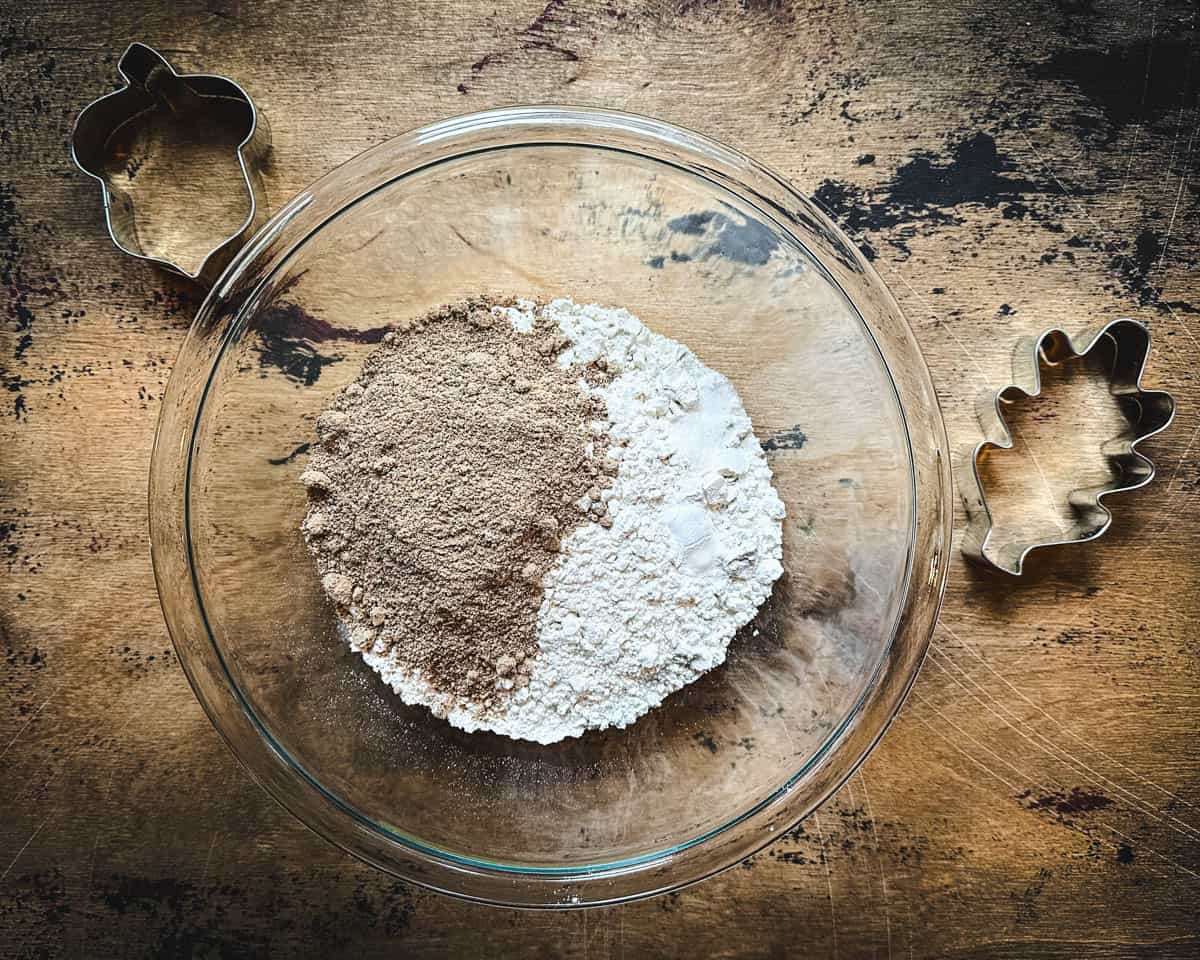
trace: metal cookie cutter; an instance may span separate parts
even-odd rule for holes
[[[976,445],[962,472],[960,487],[968,518],[962,549],[968,560],[1007,574],[1020,577],[1025,559],[1035,549],[1092,540],[1104,534],[1113,518],[1101,500],[1110,494],[1133,490],[1148,484],[1155,475],[1154,463],[1136,451],[1138,444],[1168,427],[1174,417],[1175,403],[1169,392],[1142,390],[1140,382],[1150,348],[1150,333],[1144,325],[1131,319],[1119,319],[1074,338],[1055,328],[1036,338],[1019,340],[1014,356],[1014,382],[994,394],[981,398],[978,415],[985,439]],[[1068,535],[1057,539],[1021,544],[997,551],[990,545],[993,523],[979,472],[979,461],[988,448],[1012,449],[1013,443],[1001,406],[1022,397],[1037,397],[1041,390],[1040,360],[1055,363],[1085,356],[1106,338],[1115,346],[1110,393],[1118,399],[1129,428],[1103,445],[1101,451],[1113,468],[1114,480],[1107,484],[1073,490],[1068,498],[1076,517]]]
[[[91,103],[77,117],[72,138],[72,156],[78,167],[101,183],[108,232],[118,248],[134,257],[155,263],[186,277],[211,284],[236,251],[265,219],[266,208],[259,167],[269,147],[269,131],[245,91],[231,80],[220,76],[177,73],[163,57],[145,44],[132,43],[121,57],[117,68],[126,86]],[[136,125],[168,120],[177,124],[193,138],[204,141],[217,129],[226,135],[237,158],[247,199],[247,213],[237,229],[217,241],[192,269],[186,268],[176,256],[150,253],[142,237],[149,223],[139,223],[132,185],[141,158],[128,156],[127,145]]]

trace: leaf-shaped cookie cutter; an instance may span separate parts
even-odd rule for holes
[[[1175,402],[1168,392],[1142,390],[1141,379],[1150,350],[1151,332],[1138,321],[1122,318],[1073,337],[1058,329],[1050,329],[1036,338],[1019,340],[1014,353],[1014,380],[1009,386],[979,399],[978,415],[984,439],[975,446],[960,476],[960,493],[969,519],[961,550],[968,559],[987,568],[1020,577],[1026,559],[1032,551],[1046,547],[1085,542],[1099,537],[1111,526],[1112,514],[1101,501],[1110,494],[1133,490],[1148,484],[1155,475],[1154,463],[1137,451],[1138,444],[1166,429],[1174,418]],[[992,547],[993,520],[983,488],[978,464],[989,448],[1011,449],[1014,443],[1003,414],[1003,404],[1019,397],[1037,397],[1041,391],[1040,362],[1058,363],[1087,355],[1104,339],[1112,341],[1115,349],[1109,392],[1118,399],[1129,429],[1103,444],[1100,450],[1113,468],[1114,482],[1075,489],[1067,497],[1076,517],[1067,535],[1057,538],[1020,545],[1018,550],[996,552]]]
[[[214,75],[177,73],[163,57],[147,45],[134,42],[122,54],[117,68],[125,86],[90,103],[77,117],[71,140],[72,158],[80,169],[100,182],[108,234],[119,249],[133,257],[153,263],[189,278],[211,284],[233,255],[265,219],[266,207],[259,167],[270,145],[269,130],[246,92],[230,79]],[[248,203],[246,217],[235,231],[219,240],[208,250],[195,270],[189,270],[174,260],[148,253],[139,237],[136,207],[132,197],[116,185],[106,171],[112,169],[114,136],[126,125],[180,98],[184,98],[203,107],[205,99],[213,101],[212,109],[228,109],[231,104],[245,104],[245,131],[235,148]]]

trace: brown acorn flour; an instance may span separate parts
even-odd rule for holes
[[[590,426],[607,418],[604,401],[581,390],[580,375],[593,386],[609,383],[609,375],[596,364],[561,368],[556,356],[568,344],[552,321],[539,321],[525,334],[491,311],[496,301],[473,298],[401,325],[367,358],[357,379],[335,395],[317,421],[319,441],[301,478],[310,492],[303,532],[328,596],[336,605],[354,647],[388,656],[402,670],[417,672],[435,691],[488,708],[525,682],[537,653],[537,618],[543,577],[555,560],[560,541],[580,523],[609,523],[601,494],[611,481],[606,434]]]

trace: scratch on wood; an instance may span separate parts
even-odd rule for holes
[[[828,894],[832,942],[832,952],[833,960],[838,960],[838,940],[837,929],[838,925],[833,887],[826,842],[825,834],[821,825],[819,811],[814,811],[812,819],[817,830],[821,853],[821,861],[824,868]]]
[[[52,811],[33,832],[17,852],[6,868],[3,873],[0,873],[0,881],[4,880],[26,850],[54,815]]]
[[[880,875],[882,898],[889,960],[892,956],[892,933],[890,919],[890,910],[888,889],[878,836],[876,821],[864,772],[860,766],[858,773],[858,778],[863,790],[867,814],[870,820],[873,846]]]

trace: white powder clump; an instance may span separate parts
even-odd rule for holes
[[[604,397],[608,420],[591,424],[594,435],[607,434],[616,477],[609,487],[577,502],[578,510],[604,516],[604,521],[580,524],[562,541],[558,559],[542,580],[543,596],[538,615],[538,651],[526,684],[504,699],[499,712],[482,712],[468,704],[446,705],[447,721],[467,731],[486,729],[518,739],[551,743],[595,729],[626,726],[690,682],[722,663],[735,632],[753,618],[781,574],[783,504],[772,485],[772,473],[737,393],[726,378],[706,366],[682,344],[652,332],[628,311],[558,299],[541,308],[527,300],[492,312],[522,332],[532,329],[537,310],[556,322],[569,344],[557,360],[566,368],[600,359],[614,377],[607,386],[591,387],[581,379],[580,388]],[[390,661],[367,650],[362,655],[401,695],[412,694],[415,677],[400,676]]]

